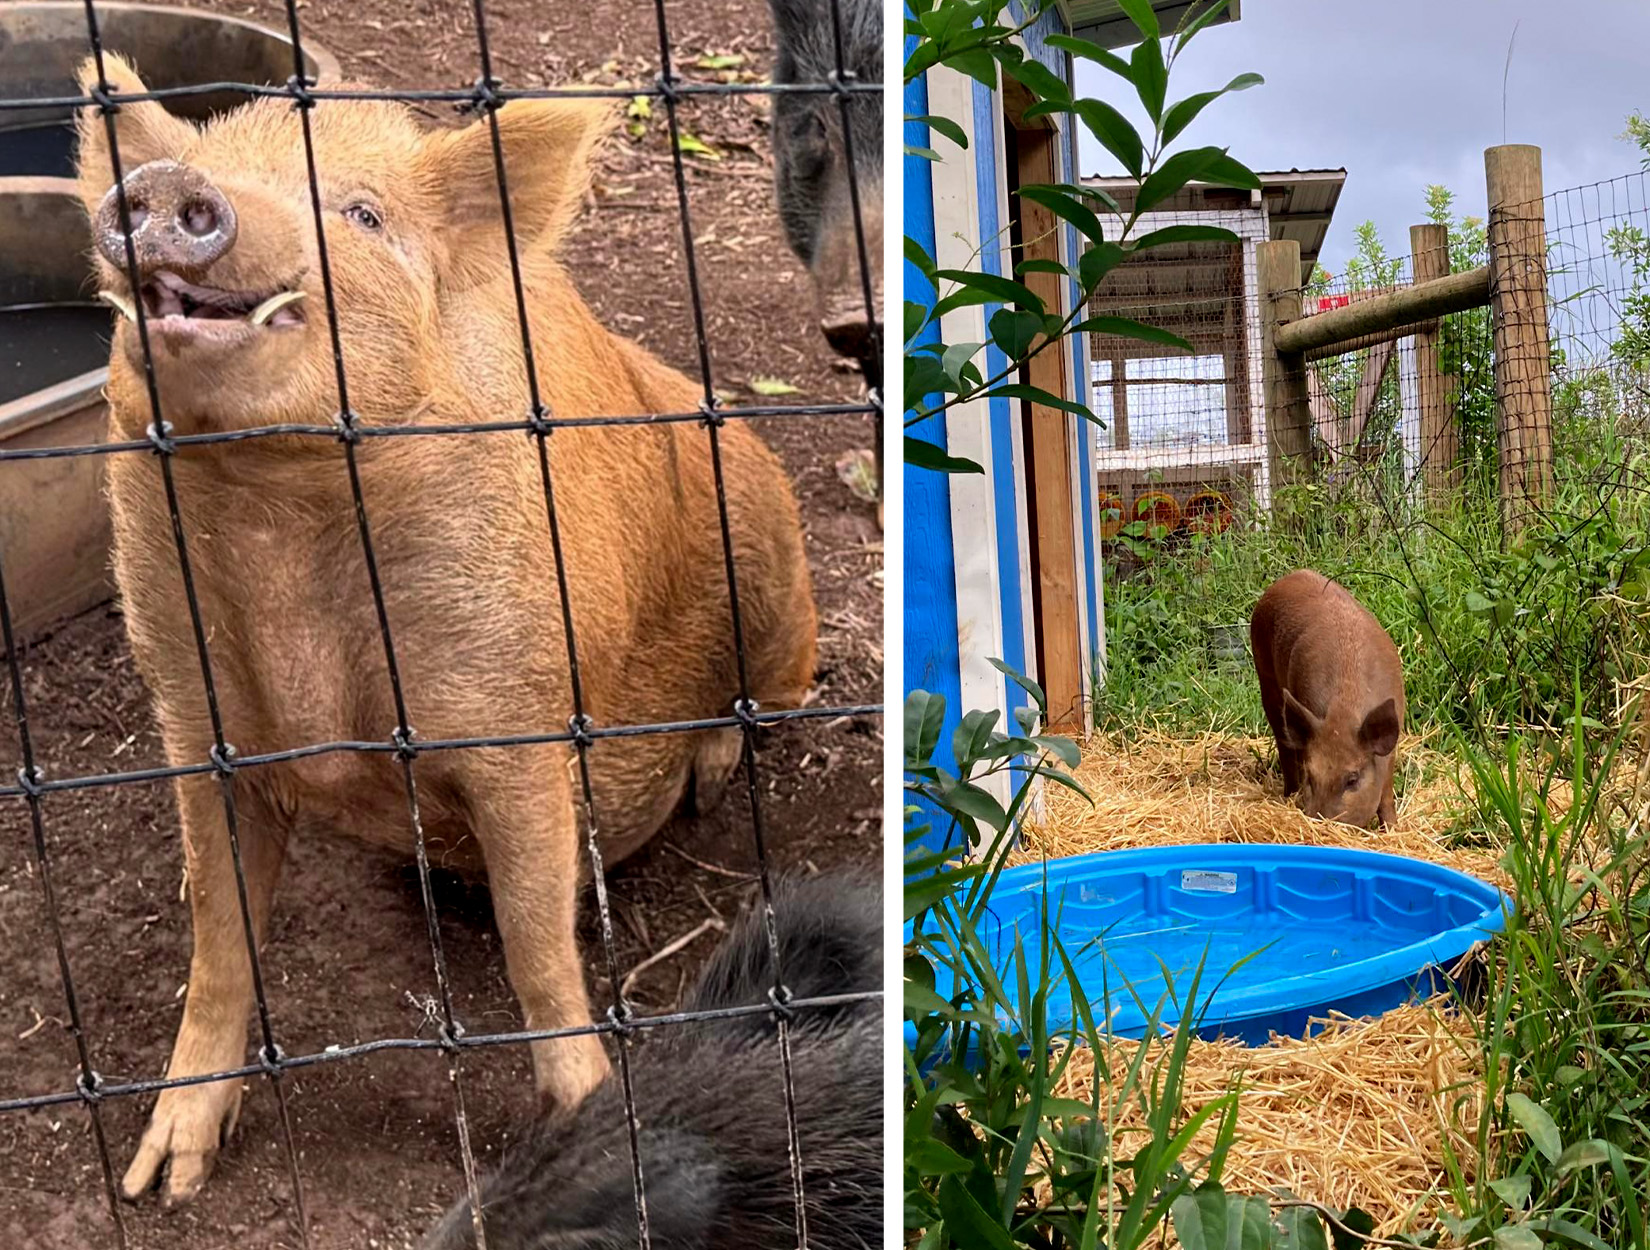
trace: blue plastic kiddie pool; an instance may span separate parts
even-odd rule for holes
[[[1309,1020],[1337,1012],[1354,1017],[1375,1016],[1446,985],[1445,967],[1503,927],[1513,902],[1496,887],[1451,869],[1411,858],[1359,850],[1297,845],[1195,844],[1097,853],[1010,868],[1000,876],[981,933],[1010,997],[1015,997],[1014,942],[1017,931],[1035,978],[1045,886],[1048,910],[1100,1028],[1120,1037],[1142,1037],[1154,1012],[1161,1028],[1177,1025],[1200,962],[1204,966],[1193,1010],[1198,1034],[1264,1045],[1271,1033],[1305,1037]],[[1072,1021],[1071,993],[1063,977],[1048,999],[1048,1031],[1057,1037]],[[942,966],[935,991],[948,1000],[956,990]]]

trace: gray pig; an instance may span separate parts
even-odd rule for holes
[[[1299,794],[1300,807],[1309,815],[1366,827],[1374,820],[1389,828],[1395,820],[1394,753],[1406,710],[1401,663],[1397,648],[1375,617],[1339,584],[1312,570],[1296,570],[1272,584],[1258,600],[1251,620],[1251,643],[1265,714],[1275,736],[1287,795]]]
[[[631,1064],[651,1245],[662,1250],[789,1250],[797,1243],[777,1030],[769,1013],[702,1023],[659,1025],[635,1048]],[[791,1031],[793,1079],[806,1201],[809,1244],[821,1250],[857,1250],[882,1245],[882,1011],[878,999],[826,1008],[797,1008]],[[550,1246],[613,1250],[639,1244],[628,1128],[619,1076],[613,1072],[565,1123],[540,1122],[480,1187],[489,1250],[531,1250]],[[774,906],[785,980],[795,999],[879,989],[882,983],[880,894],[867,880],[823,876],[779,885]],[[765,1003],[773,979],[761,914],[754,912],[738,924],[701,973],[682,1009],[696,1011]],[[472,1250],[475,1242],[468,1200],[457,1203],[423,1243],[423,1250]]]

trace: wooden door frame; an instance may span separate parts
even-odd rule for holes
[[[1072,471],[1073,432],[1069,413],[1029,401],[1018,401],[1024,453],[1021,468],[1026,498],[1026,541],[1030,557],[1032,630],[1037,677],[1047,697],[1049,729],[1081,730],[1086,698],[1083,646],[1083,571],[1078,566],[1078,514],[1081,498]],[[1060,183],[1059,145],[1065,136],[1046,117],[1027,123],[1020,120],[1031,99],[1021,86],[1006,78],[1001,106],[1012,262],[1030,258],[1061,260],[1063,224],[1048,208],[1021,200],[1016,189],[1024,183]],[[1061,343],[1039,354],[1021,369],[1021,380],[1063,398],[1072,393],[1068,347]],[[1057,274],[1028,273],[1020,278],[1053,311],[1064,310],[1064,280]],[[1028,250],[1024,240],[1028,233],[1034,241]]]

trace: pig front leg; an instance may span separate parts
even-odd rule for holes
[[[1394,827],[1396,821],[1395,804],[1395,791],[1393,779],[1389,774],[1386,780],[1381,798],[1377,808],[1377,827],[1383,829],[1390,829]]]
[[[578,897],[585,852],[568,766],[541,750],[524,773],[490,772],[474,779],[473,808],[510,980],[529,1030],[563,1029],[592,1023],[576,932]],[[575,1109],[609,1072],[610,1062],[598,1036],[585,1034],[531,1043],[536,1085],[541,1099],[561,1113]]]
[[[168,1080],[239,1067],[245,1059],[248,1019],[255,995],[220,783],[213,777],[191,776],[176,782],[192,916],[193,952],[184,1011],[167,1072]],[[169,1206],[192,1198],[209,1178],[219,1150],[234,1129],[242,1097],[241,1077],[209,1083],[165,1089],[160,1095],[135,1156],[121,1183],[124,1196],[133,1200],[164,1179],[163,1201]],[[285,849],[287,830],[271,819],[267,808],[243,785],[237,786],[237,832],[255,938],[261,942]]]
[[[1284,793],[1286,797],[1294,795],[1301,788],[1302,774],[1301,761],[1299,752],[1285,745],[1279,739],[1278,744],[1279,761],[1284,781]]]

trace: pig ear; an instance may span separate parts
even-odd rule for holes
[[[610,102],[593,99],[510,101],[496,113],[510,197],[510,205],[518,250],[543,253],[555,250],[576,217],[591,180],[594,150],[618,120]],[[441,190],[450,261],[449,278],[455,286],[467,286],[492,276],[508,264],[490,120],[483,118],[462,129],[432,133],[424,141],[421,156],[427,177]]]
[[[1394,699],[1389,698],[1367,715],[1359,731],[1360,742],[1377,756],[1387,756],[1395,750],[1400,728],[1398,715]]]
[[[119,103],[115,119],[116,139],[122,175],[159,158],[182,159],[197,133],[192,124],[167,112],[159,102]],[[77,174],[79,195],[89,212],[95,212],[115,180],[106,119],[100,108],[91,106],[79,109],[76,120],[78,141]],[[149,90],[130,63],[116,54],[104,53],[105,76],[112,96],[143,93]],[[83,94],[92,95],[100,85],[96,58],[87,58],[78,69],[77,78]]]
[[[1317,732],[1321,725],[1321,719],[1302,703],[1286,688],[1282,693],[1284,698],[1284,724],[1286,737],[1291,740],[1287,743],[1292,749],[1301,749]]]

